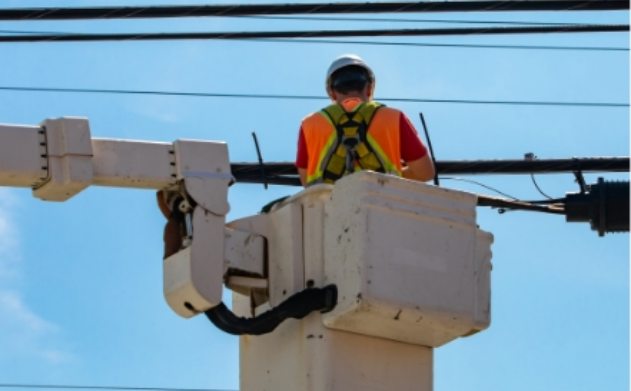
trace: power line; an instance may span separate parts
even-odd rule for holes
[[[480,182],[468,179],[461,178],[455,177],[440,177],[440,179],[447,180],[452,180],[465,182],[477,185],[485,188],[503,196],[516,201],[520,201],[519,199],[490,186],[484,184]]]
[[[259,39],[247,41],[256,41],[286,43],[301,43],[324,44],[354,44],[359,45],[382,46],[424,47],[447,48],[482,49],[499,49],[504,50],[508,49],[515,50],[552,50],[575,51],[616,51],[628,52],[630,48],[616,47],[564,46],[549,46],[527,45],[497,45],[475,44],[458,44],[436,43],[400,42],[359,41],[337,40],[301,39]]]
[[[55,31],[39,31],[17,30],[0,30],[0,34],[84,34],[82,33],[65,32]]]
[[[236,16],[227,18],[237,18],[258,19],[263,20],[267,19],[272,20],[283,20],[290,21],[294,20],[309,21],[351,22],[378,22],[401,23],[431,23],[454,24],[469,24],[512,25],[553,25],[557,26],[562,25],[575,25],[579,23],[538,22],[516,21],[483,21],[463,20],[427,19],[377,18],[336,17],[298,16],[280,16],[258,15],[247,15],[245,16]],[[597,24],[589,23],[595,25]]]
[[[425,23],[448,24],[472,24],[495,25],[539,26],[547,26],[575,25],[583,23],[569,22],[548,22],[526,21],[518,21],[478,20],[435,19],[418,19],[396,18],[384,18],[338,17],[301,16],[286,16],[264,15],[251,15],[229,16],[217,15],[213,17],[223,18],[246,19],[273,20],[298,21],[353,22],[372,22],[395,23]],[[599,23],[588,23],[591,25],[599,25]]]
[[[456,44],[434,43],[400,42],[364,41],[334,40],[310,39],[299,39],[243,39],[239,41],[278,43],[335,44],[351,44],[373,46],[392,46],[415,47],[452,48],[477,49],[498,49],[503,50],[507,49],[514,50],[552,50],[575,51],[595,51],[600,52],[605,51],[624,52],[628,52],[630,48],[618,47],[601,47],[579,46],[549,46],[527,45],[497,45],[475,44]],[[80,34],[82,33],[60,32],[32,31],[11,30],[0,30],[0,34]]]
[[[554,198],[543,192],[536,181],[534,174],[531,174],[531,178],[532,182],[536,188],[539,193],[550,200]]]
[[[629,25],[565,25],[561,26],[496,27],[456,28],[408,29],[356,30],[284,31],[223,32],[156,33],[89,34],[57,34],[35,35],[0,36],[0,42],[84,42],[107,41],[137,41],[160,40],[194,40],[219,39],[223,40],[238,39],[287,38],[368,37],[401,36],[445,36],[478,35],[530,34],[551,33],[585,33],[608,32],[629,32]]]
[[[23,87],[4,86],[0,86],[0,91],[45,92],[72,93],[92,93],[115,94],[140,95],[174,96],[195,97],[233,98],[256,99],[279,99],[302,100],[327,100],[330,98],[323,96],[293,95],[269,94],[240,94],[218,93],[188,92],[165,91],[135,90],[93,89],[67,88]],[[418,98],[393,98],[384,97],[375,99],[381,101],[412,103],[440,103],[463,104],[483,104],[537,106],[603,107],[616,108],[629,107],[629,103],[593,102],[529,101],[503,101],[459,99],[440,99]]]
[[[72,389],[95,390],[107,390],[130,391],[227,391],[229,390],[207,389],[175,388],[154,387],[136,387],[114,386],[96,386],[74,385],[55,385],[37,384],[39,385],[31,384],[10,384],[0,383],[0,388],[38,389]]]
[[[484,160],[436,161],[436,170],[439,175],[529,175],[533,173],[548,174],[570,173],[575,171],[588,172],[630,172],[630,160],[628,156],[621,157],[593,157],[562,159],[539,159],[534,161],[522,160]],[[265,177],[262,177],[261,163],[231,163],[231,173],[239,183],[246,183],[261,184],[266,183],[276,185],[301,186],[296,166],[291,162],[269,162],[263,164]],[[543,203],[540,201],[527,201],[531,203]]]
[[[628,0],[607,0],[597,1],[575,0],[532,0],[528,1],[423,1],[404,2],[346,3],[277,4],[207,5],[177,6],[101,7],[67,8],[34,8],[0,9],[0,20],[22,21],[27,20],[58,20],[103,19],[161,18],[260,15],[334,14],[345,13],[361,14],[372,13],[425,13],[448,12],[495,12],[518,11],[596,11],[629,10]]]
[[[500,209],[499,212],[503,213],[507,210],[519,210],[530,211],[554,214],[565,215],[565,210],[563,206],[559,205],[541,205],[518,201],[509,200],[478,194],[477,205],[491,207]]]
[[[570,172],[578,171],[587,172],[629,172],[630,166],[630,161],[628,156],[621,156],[619,157],[594,157],[555,159],[539,159],[532,161],[520,159],[477,160],[463,161],[441,161],[437,162],[437,169],[440,174],[453,174],[457,175],[474,174],[493,174],[516,175],[531,174],[533,173],[544,174]]]
[[[576,25],[582,23],[568,22],[542,22],[520,21],[477,20],[432,19],[417,19],[395,18],[368,18],[346,17],[329,17],[307,16],[279,16],[263,15],[223,16],[219,15],[218,17],[240,19],[278,20],[293,21],[307,21],[346,22],[363,22],[406,23],[426,23],[449,24],[472,24],[495,25],[541,26],[549,25],[553,26],[568,25]],[[592,25],[597,25],[600,23],[588,23]]]
[[[513,200],[524,203],[533,204],[561,204],[565,202],[565,198],[553,198],[546,195],[542,193],[548,199],[542,200],[538,200],[532,201],[520,199],[517,198],[485,184],[478,181],[463,178],[455,177],[440,177],[440,179],[447,180],[452,180],[470,183],[476,185],[483,187],[496,193]],[[531,174],[531,178],[532,176],[535,174]]]

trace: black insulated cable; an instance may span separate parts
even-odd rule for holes
[[[213,324],[224,332],[234,335],[263,335],[271,332],[285,320],[290,318],[301,319],[315,311],[326,312],[331,311],[337,303],[337,287],[334,285],[330,285],[323,288],[309,288],[295,294],[277,306],[262,314],[252,318],[238,317],[233,313],[222,303],[204,313]]]
[[[541,174],[548,173],[573,172],[579,168],[584,172],[629,172],[630,166],[630,161],[628,156],[620,157],[594,157],[555,159],[540,159],[533,161],[528,161],[521,159],[513,159],[454,161],[437,161],[437,169],[440,174],[468,175],[475,174],[528,174],[537,173]]]
[[[441,175],[529,175],[533,173],[545,174],[564,173],[572,173],[579,168],[584,172],[630,172],[630,157],[584,157],[582,158],[550,159],[540,159],[533,161],[526,161],[522,159],[474,160],[437,160],[436,165],[436,171]],[[266,162],[265,167],[268,183],[274,184],[277,177],[287,182],[297,178],[298,173],[294,163],[286,162]],[[260,183],[261,177],[259,163],[231,163],[231,172],[239,182]]]
[[[541,205],[518,201],[504,199],[482,195],[478,195],[477,205],[479,206],[515,210],[519,210],[536,212],[565,215],[565,209],[562,207],[554,205]]]
[[[447,28],[413,29],[350,30],[276,31],[230,32],[199,32],[177,33],[132,33],[110,34],[47,34],[37,35],[33,34],[4,36],[0,36],[0,42],[9,43],[15,43],[38,42],[42,43],[61,42],[91,42],[114,41],[144,41],[167,40],[223,40],[240,39],[306,38],[369,37],[390,37],[394,36],[405,37],[431,36],[498,35],[570,33],[596,33],[629,32],[629,25],[562,25],[558,26],[495,27]]]
[[[519,199],[497,189],[477,181],[462,178],[452,177],[440,177],[440,179],[447,180],[452,180],[465,182],[477,185],[485,188],[503,196],[515,201],[520,201]]]
[[[521,201],[524,202],[534,204],[565,204],[566,200],[566,198],[551,198],[553,199],[535,200],[533,201],[529,200]]]
[[[532,182],[539,193],[550,200],[554,198],[550,196],[544,192],[543,191],[538,184],[534,176],[534,174],[531,174],[531,178]]]
[[[629,9],[629,0],[603,0],[597,1],[575,0],[533,0],[531,1],[429,1],[346,3],[267,4],[244,4],[171,6],[101,7],[57,8],[28,8],[0,9],[0,20],[11,21],[23,21],[104,19],[161,18],[261,15],[339,14],[420,13],[475,12],[540,11],[609,11]]]
[[[519,25],[523,26],[528,25],[573,25],[581,23],[561,22],[539,22],[517,21],[501,21],[479,20],[473,20],[419,19],[383,18],[367,18],[345,17],[328,17],[306,16],[271,16],[267,15],[249,16],[238,16],[233,18],[241,18],[266,20],[276,20],[293,21],[297,20],[304,21],[346,22],[372,22],[395,23],[424,23],[447,24],[476,24],[499,25]]]
[[[449,180],[453,180],[465,182],[480,186],[492,191],[505,197],[513,201],[531,204],[550,204],[548,205],[557,204],[564,204],[566,200],[565,198],[550,198],[542,200],[523,200],[508,194],[478,181],[471,180],[462,178],[452,177],[441,177],[441,179]]]

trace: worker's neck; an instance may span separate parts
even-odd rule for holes
[[[340,104],[346,100],[349,99],[358,99],[362,101],[363,102],[368,102],[372,99],[367,95],[361,92],[350,92],[347,94],[340,94],[338,93],[335,98],[336,103]]]

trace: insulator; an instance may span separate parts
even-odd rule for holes
[[[598,231],[599,236],[603,236],[607,233],[622,232],[629,232],[629,205],[630,201],[629,186],[629,181],[606,181],[602,178],[598,178],[598,182],[589,186],[588,192],[566,193],[565,209],[567,222],[589,222],[593,231]]]

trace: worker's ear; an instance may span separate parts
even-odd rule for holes
[[[334,102],[335,102],[337,98],[337,94],[336,93],[332,88],[328,87],[327,88],[327,93],[330,99]]]
[[[374,83],[370,82],[368,82],[365,87],[364,92],[366,96],[370,99],[374,98],[373,97],[374,91]]]

